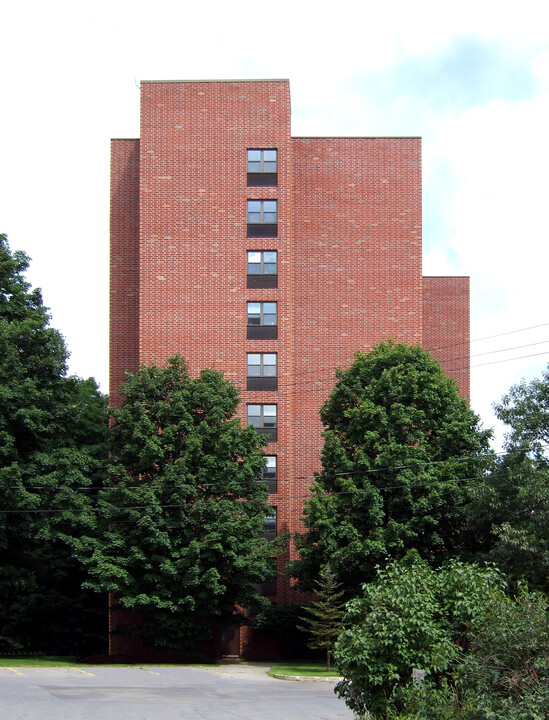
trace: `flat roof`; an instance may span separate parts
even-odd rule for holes
[[[346,139],[367,140],[390,139],[408,139],[421,140],[423,136],[370,136],[354,135],[350,136],[346,135],[328,136],[297,136],[291,135],[291,140],[333,140]]]
[[[282,82],[289,83],[289,79],[192,79],[190,80],[186,79],[184,80],[141,80],[140,82],[144,84],[167,83],[259,83]]]

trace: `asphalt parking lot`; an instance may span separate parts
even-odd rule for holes
[[[76,668],[0,668],[0,720],[184,720],[188,719],[229,720],[350,720],[353,715],[334,694],[332,682],[296,682],[273,679],[267,675],[268,667],[251,663],[216,667],[177,667],[163,666],[119,667],[99,666]]]

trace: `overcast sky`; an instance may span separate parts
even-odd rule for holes
[[[472,405],[488,428],[495,425],[491,406],[517,381],[539,377],[549,360],[549,138],[549,12],[543,0],[515,2],[489,0],[372,2],[279,0],[275,3],[219,2],[97,0],[93,3],[24,1],[4,3],[0,12],[1,43],[0,182],[0,232],[7,233],[12,248],[26,251],[32,260],[28,281],[42,289],[45,304],[51,309],[52,325],[62,332],[71,353],[70,373],[93,378],[108,392],[108,247],[110,137],[139,137],[139,80],[289,78],[292,93],[292,135],[423,136],[424,275],[471,275]]]

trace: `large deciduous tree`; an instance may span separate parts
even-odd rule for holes
[[[549,591],[549,371],[545,371],[540,379],[515,385],[495,408],[497,417],[508,426],[504,455],[499,458],[494,469],[475,487],[469,513],[469,525],[476,534],[484,557],[496,563],[514,583],[525,579],[531,587]]]
[[[549,443],[549,368],[542,373],[542,378],[537,378],[528,383],[523,381],[511,387],[508,394],[503,397],[501,403],[495,405],[496,416],[510,428],[506,438],[506,446],[508,450],[522,450],[528,454],[547,458]]]
[[[97,630],[97,603],[81,587],[83,575],[71,548],[73,539],[83,525],[93,526],[92,500],[93,488],[102,479],[102,464],[106,458],[108,421],[107,402],[92,379],[84,381],[66,376],[67,351],[61,334],[49,326],[50,319],[39,290],[31,288],[24,275],[30,261],[23,252],[11,252],[5,235],[0,235],[0,634],[6,642],[36,650],[86,652],[93,648],[95,641],[91,638]]]
[[[446,376],[438,363],[422,348],[383,342],[369,353],[358,353],[350,369],[337,371],[337,383],[330,397],[321,409],[321,419],[325,426],[322,470],[312,487],[310,499],[305,504],[305,532],[295,538],[301,559],[290,567],[307,588],[322,566],[328,564],[349,594],[357,591],[362,583],[371,579],[376,565],[401,557],[412,547],[430,562],[437,562],[458,550],[464,542],[464,509],[469,487],[480,470],[479,457],[488,451],[489,432],[480,429],[478,418],[459,395],[455,382]]]
[[[100,493],[99,504],[102,532],[83,541],[78,554],[84,558],[90,574],[89,585],[98,591],[112,592],[126,631],[142,639],[148,648],[182,651],[210,633],[212,627],[241,622],[244,614],[237,611],[262,600],[253,586],[272,575],[273,545],[261,536],[268,511],[266,486],[260,480],[264,463],[261,438],[251,426],[243,428],[235,414],[240,394],[218,371],[203,370],[197,380],[190,377],[185,361],[177,355],[163,367],[144,366],[134,375],[129,375],[123,390],[125,398],[121,409],[113,411],[108,486]],[[137,618],[137,622],[127,623],[128,617]]]

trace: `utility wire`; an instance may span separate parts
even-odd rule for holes
[[[502,451],[498,453],[490,452],[472,456],[464,456],[452,457],[442,460],[423,461],[419,460],[406,464],[397,465],[335,473],[328,473],[326,477],[332,477],[347,476],[357,474],[368,474],[394,471],[399,470],[443,464],[453,462],[466,462],[485,458],[489,459],[495,456],[508,454]],[[29,490],[32,489],[57,491],[61,489],[70,491],[91,490],[101,490],[106,489],[99,487],[79,486],[75,488],[68,486],[57,486],[52,488],[45,486],[26,486],[14,485],[15,486],[7,486],[11,489]],[[292,481],[313,479],[317,478],[317,474],[312,475],[294,476],[290,478]],[[151,486],[144,483],[133,486],[124,486],[124,489],[139,489]],[[175,487],[187,487],[183,484],[174,484],[162,482],[161,486],[164,488]],[[208,483],[206,484],[200,484],[200,487],[214,487],[217,483]],[[254,478],[253,481],[264,482],[263,478]],[[115,489],[117,485],[108,486],[109,489]],[[243,483],[247,481],[240,481]]]
[[[105,507],[100,506],[80,508],[53,508],[1,510],[0,514],[48,514],[70,512],[100,512],[125,511],[167,509],[180,509],[189,507],[189,503],[156,504],[129,506],[116,506],[112,505]],[[371,486],[376,490],[385,492],[395,490],[405,489],[412,490],[416,489],[429,490],[429,483],[423,482],[399,484],[380,486]],[[489,475],[476,475],[463,478],[456,478],[451,481],[452,485],[479,480],[485,480],[488,476],[491,480],[507,476],[510,472],[506,471]],[[311,493],[302,494],[273,498],[272,507],[282,507],[287,501],[298,500],[307,500],[311,498]],[[355,496],[363,491],[363,487],[348,491],[331,491],[324,494],[329,497]],[[515,473],[513,478],[522,477],[521,473]],[[439,480],[433,478],[433,483]]]
[[[0,510],[0,514],[30,513],[30,514],[76,512],[105,512],[114,510],[112,505],[109,507],[51,508]],[[409,465],[388,467],[383,469],[363,470],[352,471],[344,473],[333,473],[328,475],[329,478],[346,477],[353,475],[364,475],[374,472],[378,472],[413,468],[439,464],[450,461],[417,462]],[[451,484],[460,484],[464,482],[483,480],[491,480],[509,476],[510,470],[504,468],[497,472],[452,479]],[[379,491],[389,491],[403,489],[429,489],[430,482],[423,480],[416,483],[412,482],[379,486],[370,486]],[[160,509],[179,509],[188,507],[188,503],[172,503],[174,504],[126,506],[117,507],[116,510],[125,511]],[[304,494],[279,496],[273,497],[272,504],[279,508],[291,500],[305,500],[311,497],[313,493],[309,492]],[[357,488],[350,491],[330,491],[325,494],[332,497],[354,495],[364,489]],[[152,486],[144,484],[140,486],[121,487],[122,490],[139,489],[149,490]],[[472,456],[456,459],[458,461],[465,461],[481,459],[486,456]],[[522,473],[513,472],[513,478],[523,477]],[[290,480],[308,479],[308,475],[301,478],[291,478]],[[277,479],[277,482],[289,483],[289,480]],[[432,478],[432,483],[438,483],[440,478]],[[116,491],[116,485],[105,489]],[[168,486],[168,489],[180,487],[176,486]],[[257,478],[256,482],[266,482]]]
[[[424,349],[431,353],[469,344],[486,340],[518,333],[549,326],[549,322],[537,325],[521,328],[493,335],[451,344],[438,346]],[[318,374],[320,372],[335,373],[333,366],[317,366],[312,368],[297,370],[292,373],[293,377],[314,373]],[[456,358],[446,359],[445,362],[461,359],[467,359],[471,357],[476,357],[491,353],[480,353],[473,355],[466,355]],[[502,352],[523,347],[529,347],[527,345],[505,348],[493,352]],[[468,366],[459,369],[465,370]],[[534,345],[543,343],[531,343]],[[300,381],[296,381],[296,385]]]
[[[332,473],[320,473],[309,475],[293,475],[285,479],[277,478],[278,482],[292,482],[304,480],[315,480],[320,476],[328,478],[343,477],[388,472],[451,463],[463,463],[471,461],[490,460],[499,456],[508,456],[514,454],[522,454],[531,450],[530,444],[528,447],[517,447],[510,450],[497,452],[491,451],[469,456],[452,456],[443,460],[423,461],[419,460],[405,464],[385,466],[378,468],[363,469]],[[103,487],[78,486],[73,488],[65,485],[50,487],[42,485],[25,486],[17,485],[10,485],[7,489],[24,491],[37,490],[43,490],[55,492],[63,490],[73,493],[80,491],[101,491],[107,489],[117,489],[116,484]],[[123,489],[130,489],[134,490],[153,487],[150,483],[144,482],[139,485],[123,486]],[[171,483],[161,482],[161,488],[183,488],[189,486],[181,483]],[[218,483],[201,483],[200,488],[215,487]],[[549,444],[541,442],[536,446],[545,449],[549,449]],[[266,482],[264,478],[252,478],[250,482]],[[244,484],[248,482],[232,480],[233,484]]]

